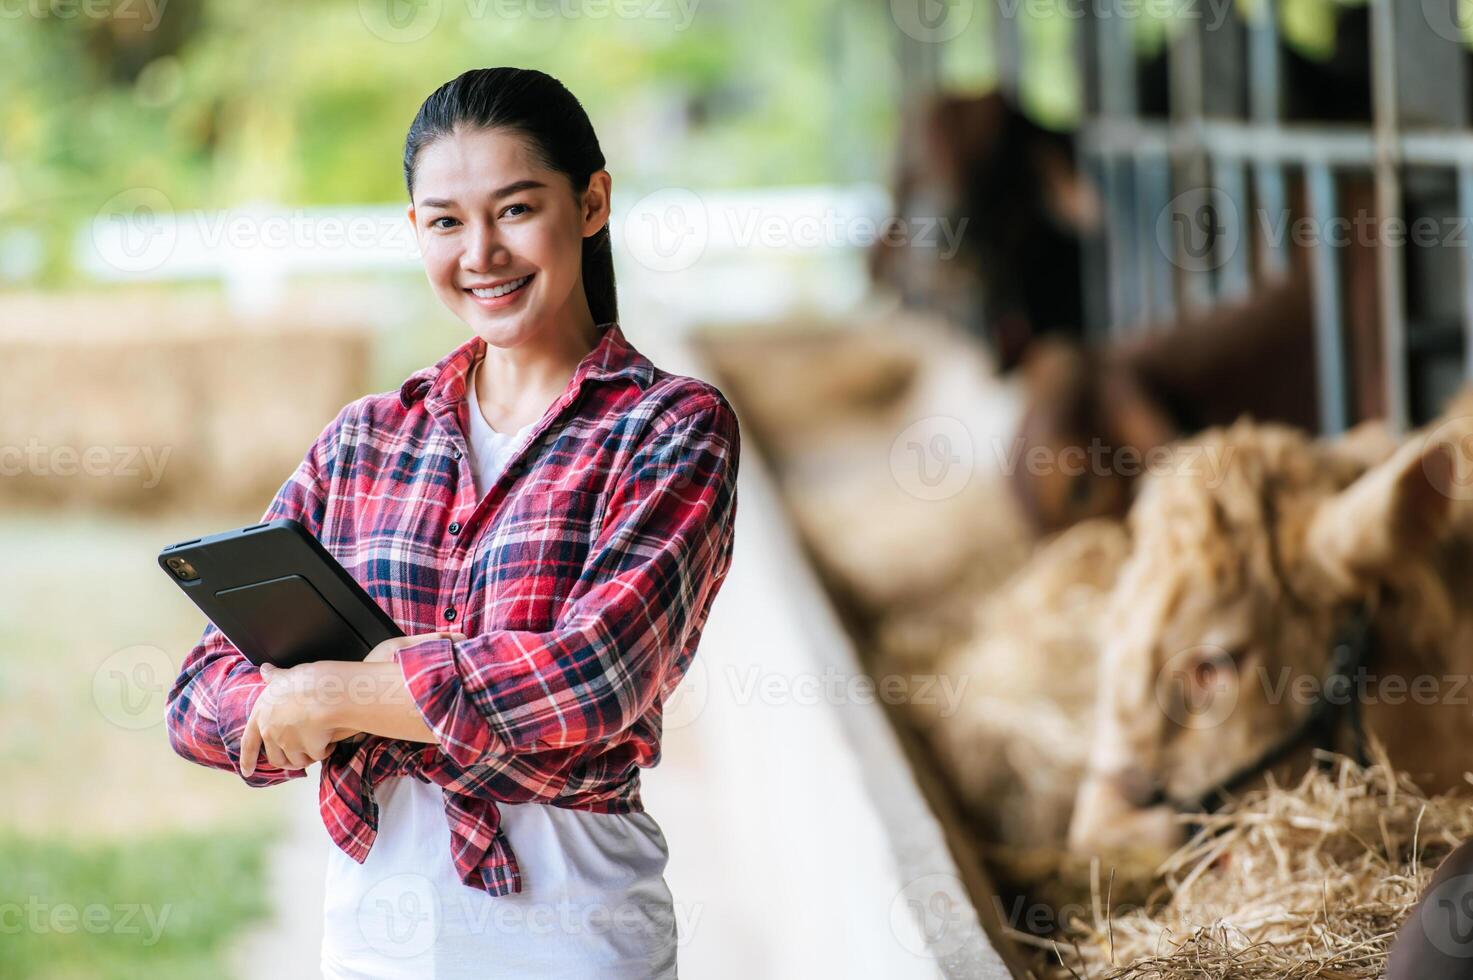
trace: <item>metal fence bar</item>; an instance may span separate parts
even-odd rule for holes
[[[1473,164],[1463,164],[1457,170],[1458,196],[1458,210],[1463,229],[1463,241],[1461,252],[1463,274],[1464,334],[1464,370],[1468,376],[1473,377],[1473,245],[1466,239],[1473,221]]]
[[[1138,219],[1142,234],[1142,246],[1147,254],[1147,260],[1141,263],[1144,279],[1145,315],[1154,321],[1163,321],[1173,316],[1175,309],[1175,257],[1167,249],[1173,245],[1171,240],[1164,241],[1157,232],[1158,222],[1170,205],[1171,179],[1170,162],[1162,153],[1143,151],[1135,158],[1138,189]]]
[[[1281,112],[1281,75],[1276,16],[1276,0],[1258,0],[1250,18],[1248,51],[1250,120],[1258,127],[1278,126]],[[1273,221],[1287,213],[1287,194],[1282,166],[1277,162],[1259,160],[1252,163],[1256,207]],[[1287,244],[1281,240],[1266,243],[1262,265],[1267,273],[1280,274],[1286,271],[1288,262]]]
[[[1300,164],[1319,159],[1334,167],[1373,167],[1379,153],[1374,135],[1363,129],[1309,125],[1261,127],[1245,123],[1209,121],[1194,127],[1173,127],[1163,123],[1126,120],[1105,120],[1084,123],[1079,137],[1087,153],[1132,153],[1145,141],[1164,145],[1173,156],[1182,157],[1205,151],[1213,157],[1242,160],[1254,163]],[[1402,132],[1393,139],[1398,161],[1410,165],[1452,167],[1473,163],[1473,134],[1465,131],[1423,130]]]
[[[1248,206],[1243,163],[1235,160],[1218,160],[1213,163],[1213,184],[1231,204],[1234,213],[1226,217],[1239,225],[1239,234],[1234,238],[1219,238],[1217,245],[1221,250],[1227,247],[1226,242],[1237,242],[1230,253],[1214,256],[1219,269],[1219,295],[1226,299],[1242,298],[1248,294],[1251,284],[1248,254],[1248,242],[1253,226]]]
[[[1378,219],[1384,222],[1398,220],[1402,212],[1399,155],[1396,51],[1392,0],[1373,0],[1371,7],[1371,52],[1376,200]],[[1381,333],[1383,341],[1387,420],[1395,432],[1406,428],[1409,416],[1406,370],[1406,334],[1404,288],[1401,272],[1400,250],[1384,247],[1376,250]]]
[[[1325,235],[1316,237],[1312,255],[1313,267],[1314,327],[1321,429],[1330,434],[1343,432],[1347,426],[1345,356],[1341,332],[1341,297],[1338,255]],[[1306,168],[1310,216],[1316,227],[1325,228],[1335,213],[1335,187],[1333,173],[1324,161],[1315,161]]]

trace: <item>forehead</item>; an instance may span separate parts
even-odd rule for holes
[[[444,197],[460,200],[485,197],[501,187],[522,179],[535,179],[552,186],[557,175],[545,169],[537,160],[524,136],[505,129],[494,129],[458,127],[451,134],[440,137],[421,149],[416,162],[415,179],[415,197]]]

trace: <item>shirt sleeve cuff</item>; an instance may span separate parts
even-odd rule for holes
[[[396,654],[407,688],[421,716],[447,756],[463,768],[480,764],[489,756],[505,753],[505,748],[470,699],[458,670],[453,641],[447,638],[433,638],[399,649]]]

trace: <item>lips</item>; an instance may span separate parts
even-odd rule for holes
[[[479,299],[491,299],[514,293],[525,287],[535,274],[530,273],[525,276],[503,280],[493,283],[468,287],[464,290]]]

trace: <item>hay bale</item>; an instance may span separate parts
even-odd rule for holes
[[[1310,770],[1294,788],[1266,787],[1201,820],[1201,829],[1158,870],[1164,880],[1159,899],[1139,908],[1111,907],[1097,874],[1087,905],[1098,911],[1070,923],[1040,975],[1134,980],[1188,978],[1324,978],[1370,980],[1383,974],[1391,942],[1443,858],[1473,833],[1473,800],[1461,793],[1427,797],[1406,774],[1393,771],[1381,746],[1373,746],[1373,764],[1363,769],[1347,758],[1321,754],[1334,768]]]
[[[977,608],[972,638],[938,660],[934,668],[944,676],[965,679],[959,709],[953,717],[939,717],[925,706],[912,706],[911,717],[925,732],[942,767],[977,830],[989,841],[1024,847],[1062,845],[1087,757],[1094,712],[1100,617],[1118,569],[1129,553],[1129,539],[1121,522],[1101,518],[1074,526],[1038,549],[1028,563]]]
[[[372,337],[363,322],[324,310],[301,310],[293,321],[243,322],[231,316],[217,296],[200,292],[119,290],[106,296],[11,294],[0,299],[0,361],[6,365],[6,383],[0,387],[0,504],[67,505],[155,510],[179,505],[261,509],[301,459],[313,439],[342,406],[367,390]]]

